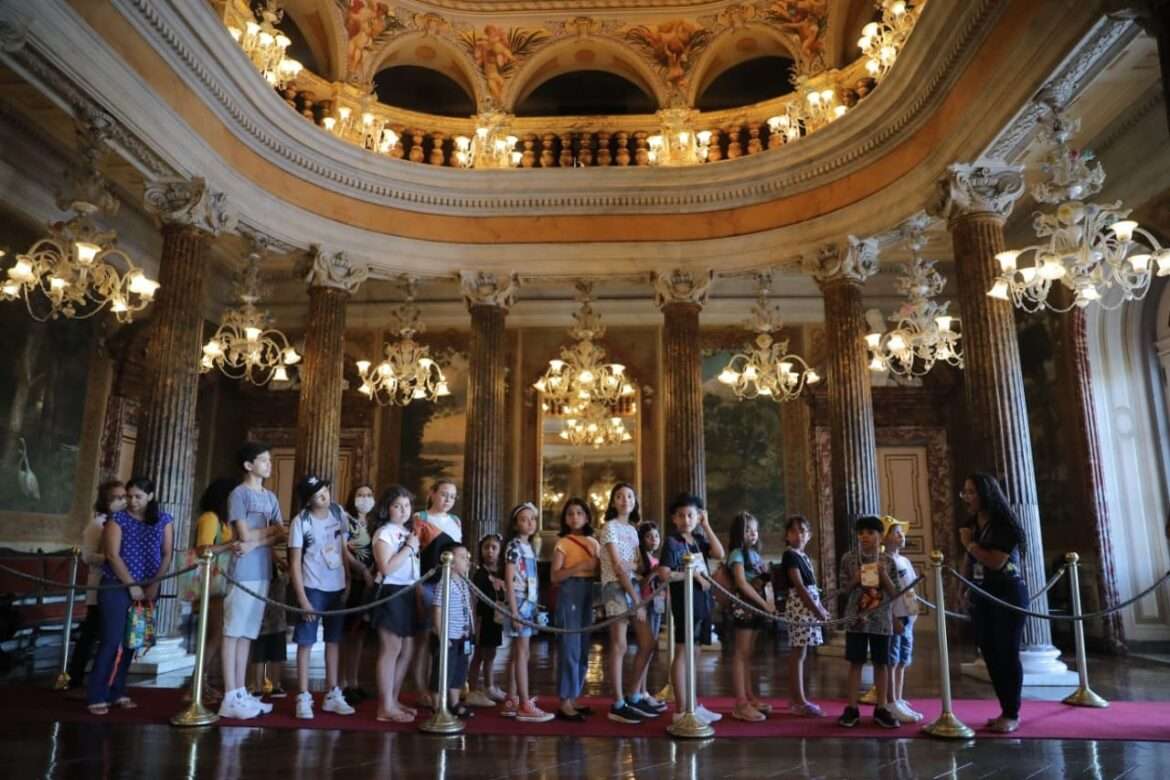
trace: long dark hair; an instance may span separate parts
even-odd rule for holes
[[[109,494],[113,489],[124,487],[123,481],[117,480],[107,480],[99,485],[94,506],[95,513],[105,515],[110,515],[110,510],[109,506],[110,502]]]
[[[586,536],[592,536],[594,532],[592,525],[592,511],[590,506],[582,499],[574,496],[569,498],[565,503],[560,514],[560,529],[558,535],[562,537],[570,535],[574,531],[567,525],[567,515],[568,511],[571,506],[578,506],[584,511],[586,518],[586,524],[581,530],[581,535]]]
[[[646,521],[638,524],[637,531],[639,543],[640,573],[645,576],[650,574],[652,566],[649,554],[645,547],[645,538],[652,532],[658,531],[658,527],[655,523]]]
[[[126,483],[127,490],[135,488],[147,494],[154,495],[156,490],[155,482],[144,476],[135,476]],[[147,525],[155,525],[160,519],[160,511],[157,499],[153,498],[148,502],[143,519]]]
[[[968,475],[965,479],[974,483],[978,497],[981,510],[986,512],[990,524],[999,529],[1007,529],[1014,536],[1021,555],[1025,555],[1027,551],[1027,541],[1023,527],[1010,505],[1004,492],[997,479],[991,474],[984,472],[976,472]],[[972,516],[970,520],[971,524],[976,524],[976,517]]]
[[[532,502],[524,502],[513,507],[509,514],[509,518],[506,539],[510,543],[513,539],[522,538],[522,536],[517,526],[517,520],[521,512],[526,509],[533,511],[539,521],[539,511]],[[538,527],[531,535],[523,538],[524,541],[531,543],[531,539],[540,531]]]
[[[239,479],[229,478],[219,478],[210,483],[201,496],[198,506],[200,513],[212,512],[216,515],[221,525],[225,525],[229,522],[228,501],[231,493],[239,483]]]
[[[733,517],[729,534],[729,550],[741,549],[745,571],[749,568],[749,551],[753,549],[758,550],[758,541],[755,546],[746,543],[746,529],[749,522],[756,522],[758,529],[759,521],[755,516],[745,511],[741,511]]]
[[[409,490],[397,483],[386,488],[376,505],[372,513],[373,526],[370,530],[371,536],[383,525],[389,520],[389,506],[400,497],[404,497],[413,504],[415,497]],[[408,517],[407,526],[409,527],[410,521]]]
[[[374,486],[368,483],[360,483],[351,488],[348,500],[345,506],[345,510],[352,518],[357,518],[360,514],[356,508],[355,503],[358,491],[362,488],[369,488],[374,494]],[[374,509],[370,511],[370,516],[367,521],[374,519],[378,508],[376,503]]]
[[[614,498],[618,490],[625,488],[629,489],[633,493],[635,500],[635,505],[627,519],[630,524],[635,526],[640,523],[641,519],[639,510],[640,502],[637,497],[637,492],[632,484],[625,482],[618,482],[611,490],[608,505],[604,517],[607,522],[617,517],[618,513],[617,509],[615,505]]]
[[[504,545],[502,537],[498,533],[490,532],[481,537],[477,545],[477,549],[478,565],[491,573],[498,573],[502,554],[502,549]],[[493,539],[498,543],[501,549],[500,553],[497,557],[495,569],[488,569],[484,560],[483,548],[488,541]]]

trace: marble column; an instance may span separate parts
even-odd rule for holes
[[[460,277],[462,292],[471,317],[471,326],[463,481],[462,489],[465,538],[473,543],[486,533],[503,531],[505,509],[503,505],[506,486],[505,439],[507,433],[506,362],[507,341],[505,327],[506,316],[515,298],[517,280],[515,276],[505,277],[487,273],[461,272]],[[539,495],[527,499],[539,503]]]
[[[202,178],[189,181],[162,181],[149,184],[145,192],[145,208],[162,222],[163,242],[158,279],[160,286],[150,313],[147,357],[141,382],[144,389],[137,429],[132,473],[154,480],[159,507],[174,518],[174,548],[177,554],[188,547],[194,500],[195,453],[197,446],[196,416],[208,242],[213,234],[232,227],[234,218],[226,211],[224,196],[210,192]],[[157,616],[159,635],[168,636],[177,629],[179,613],[174,599],[161,600]],[[162,594],[175,593],[174,579],[164,582]]]
[[[853,545],[853,526],[858,516],[880,513],[880,501],[878,483],[875,428],[867,349],[864,340],[867,327],[862,297],[863,284],[878,270],[878,246],[875,238],[859,239],[850,235],[842,244],[825,247],[810,261],[808,269],[821,289],[824,301],[828,363],[826,373],[826,389],[828,396],[835,553],[838,558]]]
[[[705,303],[713,277],[712,273],[699,274],[677,271],[655,275],[656,302],[663,315],[662,350],[665,500],[669,504],[679,493],[688,493],[706,499],[704,421],[699,326],[699,315]]]
[[[351,263],[342,253],[328,254],[315,245],[311,250],[310,264],[305,277],[308,288],[309,303],[302,363],[300,367],[300,390],[298,400],[294,480],[311,473],[325,480],[336,481],[339,466],[346,313],[346,305],[350,297],[368,277],[368,268]]]
[[[963,330],[965,406],[969,446],[969,461],[1000,479],[1013,510],[1024,527],[1028,549],[1023,561],[1028,589],[1035,592],[1046,583],[1043,547],[1033,458],[1013,306],[1010,302],[990,298],[987,294],[999,269],[995,254],[1005,249],[1003,227],[1011,208],[1024,189],[1022,168],[995,163],[953,164],[942,182],[932,211],[947,219],[952,238]],[[1029,617],[1025,625],[1022,656],[1028,685],[1066,684],[1073,676],[1059,660],[1059,651],[1052,645],[1050,622]],[[1047,596],[1042,595],[1029,605],[1036,612],[1048,612]]]

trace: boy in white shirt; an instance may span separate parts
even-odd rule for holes
[[[906,669],[911,665],[913,650],[913,632],[917,611],[914,591],[909,591],[896,600],[892,607],[893,631],[890,642],[889,662],[887,666],[889,701],[888,709],[896,719],[904,723],[915,723],[923,720],[923,715],[912,709],[903,696],[903,687]],[[883,546],[889,558],[893,561],[897,574],[895,586],[899,592],[916,580],[917,575],[911,561],[900,553],[905,543],[904,530],[906,523],[888,515],[881,518],[883,526]]]

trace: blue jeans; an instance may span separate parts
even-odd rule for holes
[[[558,696],[562,699],[573,699],[581,695],[587,670],[590,633],[558,634]],[[556,626],[565,629],[580,629],[592,624],[592,585],[589,579],[573,577],[562,582],[558,592],[556,608]]]
[[[124,647],[128,611],[132,603],[128,587],[98,591],[98,602],[101,614],[100,637],[98,649],[88,680],[88,704],[112,703],[125,695],[126,679],[135,652]]]

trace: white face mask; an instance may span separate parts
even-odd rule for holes
[[[373,509],[376,501],[371,497],[363,496],[355,499],[355,507],[361,514],[369,514]]]

